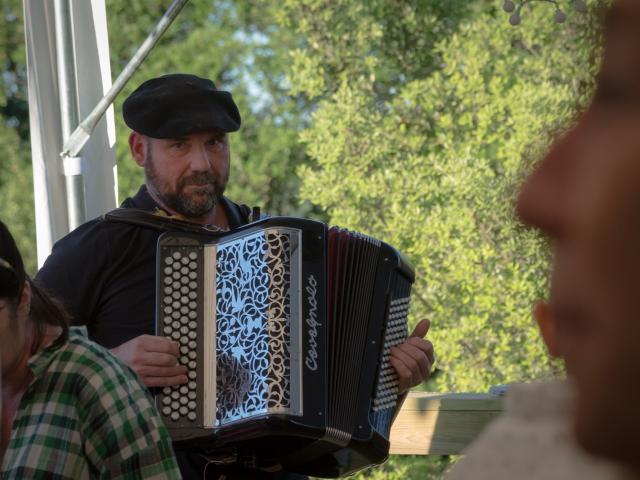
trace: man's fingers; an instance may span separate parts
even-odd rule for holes
[[[402,375],[401,376],[399,372],[400,377],[403,381],[408,383],[408,387],[415,386],[421,382],[421,375],[420,368],[415,360],[403,351],[399,351],[396,347],[396,349],[392,349],[391,357],[389,358],[394,358],[403,364],[409,372],[409,375]]]
[[[148,387],[163,387],[179,385],[186,383],[188,380],[186,375],[175,375],[177,376],[165,377],[142,377],[143,383]]]
[[[411,370],[413,379],[415,384],[421,383],[422,380],[428,378],[430,374],[430,369],[431,365],[425,353],[411,344],[406,343],[400,346],[394,347],[391,351],[391,356],[397,358],[401,361]]]
[[[390,358],[390,362],[394,368],[398,376],[399,384],[399,389],[400,393],[404,392],[411,387],[412,374],[410,370],[402,361],[397,358],[392,356]]]
[[[416,326],[410,336],[411,337],[415,337],[424,338],[428,331],[430,327],[430,321],[427,319],[422,319]]]
[[[179,354],[179,345],[165,337],[149,335],[142,335],[139,339],[144,350],[148,352],[153,352],[169,354],[176,356]]]
[[[140,365],[148,366],[169,367],[175,367],[178,363],[178,359],[175,355],[166,353],[144,352],[139,356],[138,363]]]
[[[405,343],[406,344],[410,344],[414,346],[424,352],[429,360],[430,363],[433,364],[435,359],[434,352],[434,348],[432,342],[429,341],[422,338],[416,337],[409,337]]]

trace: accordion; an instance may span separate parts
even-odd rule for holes
[[[338,477],[387,459],[391,424],[400,403],[396,373],[390,363],[390,348],[406,340],[410,291],[414,278],[413,268],[398,251],[377,239],[310,220],[286,217],[273,217],[259,220],[232,231],[221,233],[167,232],[158,237],[156,333],[180,343],[179,362],[187,366],[188,384],[163,388],[156,397],[157,406],[175,443],[223,452],[227,461],[273,470],[279,469],[323,477]]]

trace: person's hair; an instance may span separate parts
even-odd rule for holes
[[[25,282],[29,282],[31,289],[31,300],[29,317],[33,323],[35,331],[35,336],[32,349],[37,350],[43,341],[47,326],[61,327],[62,334],[47,348],[56,349],[67,341],[69,332],[70,317],[60,302],[52,297],[44,290],[31,281],[25,271],[22,258],[14,240],[5,224],[0,220],[0,298],[8,300],[13,315],[15,314],[22,296]]]

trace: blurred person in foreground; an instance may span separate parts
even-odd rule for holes
[[[578,442],[589,452],[621,462],[640,472],[640,412],[640,382],[636,381],[640,365],[640,21],[640,2],[636,0],[618,0],[613,4],[606,21],[604,58],[593,102],[572,130],[558,142],[523,186],[518,203],[518,212],[525,223],[539,229],[553,241],[554,254],[551,311],[557,326],[559,352],[577,389],[573,427]]]
[[[548,154],[523,185],[517,205],[518,213],[525,223],[539,230],[551,239],[554,254],[549,316],[553,325],[555,353],[564,360],[568,375],[575,387],[575,395],[570,398],[566,414],[572,438],[582,449],[595,457],[608,460],[625,469],[632,478],[640,478],[640,383],[636,380],[640,367],[640,2],[636,0],[616,0],[606,18],[604,58],[593,101],[572,130],[554,144]],[[530,457],[535,457],[535,444],[523,444]],[[574,469],[567,478],[581,478]],[[530,458],[543,464],[548,458]]]
[[[30,281],[25,273],[22,258],[6,226],[0,221],[0,348],[1,366],[0,479],[50,478],[63,479],[117,478],[174,479],[180,477],[169,437],[144,387],[132,371],[104,349],[69,329],[67,315],[60,305]]]

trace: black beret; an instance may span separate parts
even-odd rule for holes
[[[123,117],[126,124],[133,130],[153,138],[176,138],[200,131],[211,130],[226,132],[233,132],[239,129],[241,122],[239,111],[229,92],[218,90],[212,81],[188,74],[170,74],[144,81],[123,103]]]

